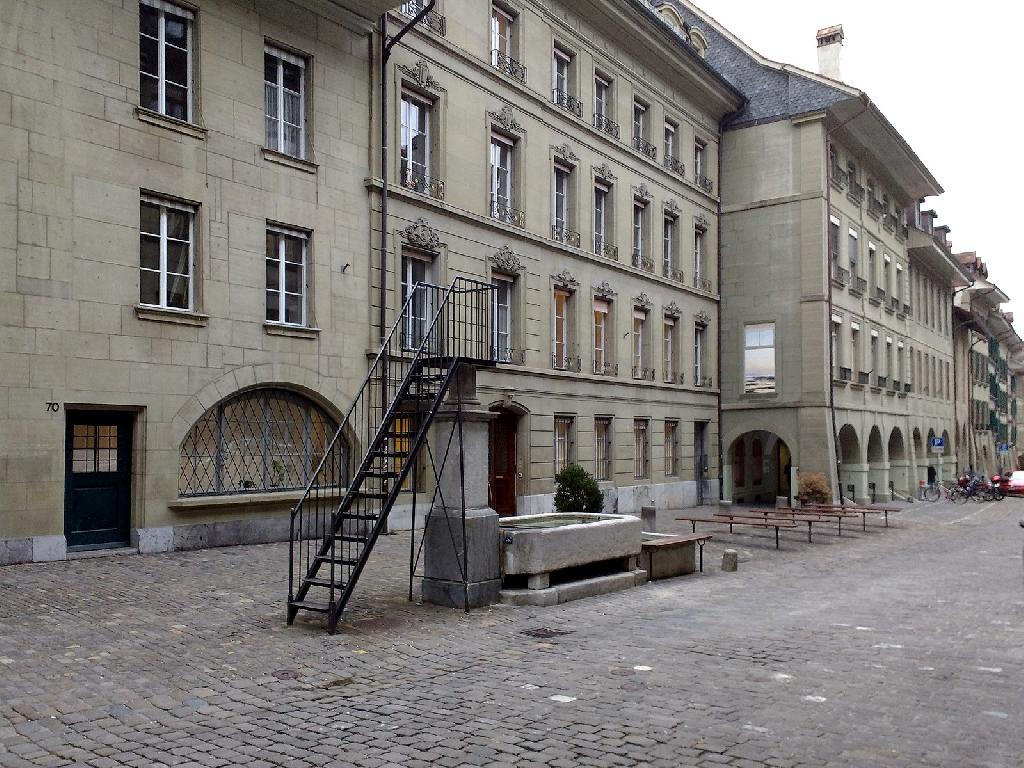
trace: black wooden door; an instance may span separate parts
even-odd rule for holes
[[[132,414],[124,412],[70,411],[67,415],[66,446],[65,513],[65,534],[68,546],[86,549],[127,545],[129,541],[131,498]]]

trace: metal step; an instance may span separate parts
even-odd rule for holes
[[[312,577],[304,579],[305,583],[315,586],[327,588],[331,588],[333,586],[334,589],[340,591],[344,589],[344,583],[335,581],[333,584],[329,578]]]
[[[340,541],[348,543],[359,543],[366,544],[369,540],[369,536],[359,536],[348,534],[335,533],[331,536],[337,541]]]
[[[327,613],[332,609],[332,604],[328,603],[322,603],[305,600],[300,601],[289,601],[289,606],[293,608],[322,613]]]
[[[340,557],[335,555],[326,554],[324,555],[317,555],[313,558],[319,562],[340,564],[347,566],[355,566],[358,562],[358,558],[356,559]]]
[[[377,491],[365,491],[361,490],[353,492],[353,497],[360,498],[376,499],[380,500],[387,499],[391,492]],[[349,518],[355,517],[346,514],[344,517]]]

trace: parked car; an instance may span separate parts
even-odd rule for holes
[[[1009,495],[1024,496],[1024,471],[1017,470],[1001,477],[1000,487],[1005,495]]]

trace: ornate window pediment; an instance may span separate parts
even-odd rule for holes
[[[438,233],[422,216],[401,231],[403,241],[412,247],[434,252],[439,251],[442,246]]]
[[[488,112],[488,115],[496,126],[509,133],[518,134],[524,134],[525,130],[522,125],[516,118],[513,110],[510,105],[504,105],[499,112]]]
[[[710,226],[710,220],[703,214],[701,213],[694,216],[694,224],[695,228],[703,231],[707,231]]]
[[[499,250],[492,254],[489,258],[492,268],[492,270],[511,275],[516,275],[523,271],[524,267],[518,254],[512,251],[508,245],[503,245]]]
[[[638,296],[633,297],[632,301],[635,308],[648,311],[653,307],[653,301],[645,292],[641,292]]]
[[[608,163],[604,161],[601,165],[593,167],[593,174],[599,179],[607,183],[613,183],[616,181],[616,177]]]
[[[709,325],[711,320],[711,316],[706,310],[701,310],[694,314],[694,319],[696,324],[700,325],[705,326]]]
[[[571,147],[568,143],[563,143],[562,145],[556,146],[552,145],[552,149],[556,157],[560,158],[566,162],[575,165],[579,162],[579,158],[573,151]]]
[[[674,300],[673,300],[663,307],[664,314],[669,317],[678,318],[682,316],[682,310]]]
[[[673,198],[666,201],[664,205],[665,214],[666,213],[674,216],[678,216],[681,210],[681,209],[677,201]]]
[[[422,58],[412,67],[399,64],[398,69],[407,76],[410,82],[420,88],[437,93],[444,92],[446,89],[441,86],[431,73],[428,64]]]
[[[614,299],[617,295],[617,291],[612,287],[608,281],[603,281],[593,287],[594,295],[599,298],[610,300]]]
[[[632,187],[633,194],[635,199],[648,203],[652,200],[653,195],[644,182],[639,185]]]
[[[556,287],[566,290],[575,291],[579,286],[579,282],[568,269],[564,269],[552,275]]]

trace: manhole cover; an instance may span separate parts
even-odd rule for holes
[[[540,627],[522,631],[521,634],[537,638],[551,638],[566,635],[571,633],[571,630],[562,630],[545,627]]]
[[[297,670],[285,669],[281,669],[272,673],[273,676],[280,680],[293,680],[298,679],[300,675]]]

